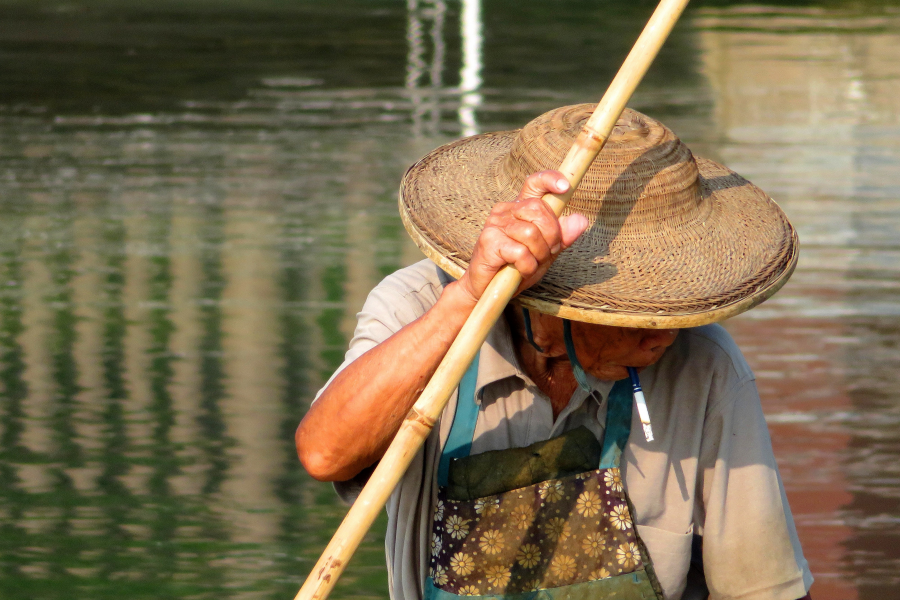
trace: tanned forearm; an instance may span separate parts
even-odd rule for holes
[[[296,432],[295,439],[298,455],[306,470],[315,478],[322,481],[339,481],[349,479],[381,458],[410,409],[430,379],[475,305],[475,299],[456,282],[446,287],[437,303],[424,315],[360,357],[344,369],[328,386],[303,419]]]

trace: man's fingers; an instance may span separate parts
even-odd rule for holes
[[[509,244],[501,249],[500,255],[506,264],[512,264],[526,280],[529,278],[537,271],[540,266],[539,262],[528,248],[521,244]]]
[[[539,267],[539,259],[535,257],[534,251],[527,245],[518,240],[502,228],[498,227],[486,228],[480,241],[482,252],[477,249],[473,257],[473,264],[478,257],[480,263],[490,271],[495,271],[508,264],[514,265],[526,278]],[[545,244],[544,244],[543,254],[550,254]]]
[[[541,223],[537,221],[514,220],[506,225],[504,229],[509,238],[525,246],[540,263],[551,257],[551,247],[559,245],[559,230],[556,224]]]
[[[517,201],[527,200],[533,198],[540,198],[547,193],[559,194],[567,192],[571,186],[563,174],[558,171],[552,170],[545,170],[531,175],[527,177],[518,196]]]
[[[543,239],[549,247],[554,249],[553,255],[561,249],[560,246],[561,239],[559,222],[556,216],[546,203],[539,198],[535,198],[521,203],[514,204],[513,216],[523,221],[528,221],[534,224],[538,228]]]
[[[561,172],[554,170],[546,170],[531,175],[527,178],[517,199],[517,206],[514,213],[517,218],[531,221],[539,227],[554,257],[567,245],[561,238],[560,224],[555,215],[550,209],[548,205],[541,200],[546,193],[561,194],[567,192],[571,187],[568,181]]]
[[[560,218],[559,223],[561,234],[563,248],[567,248],[573,244],[582,233],[588,228],[589,224],[588,219],[579,213],[574,213]]]

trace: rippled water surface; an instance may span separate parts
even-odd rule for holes
[[[39,2],[4,2],[0,19],[0,536],[0,598],[292,598],[344,513],[329,487],[309,480],[295,459],[291,436],[311,397],[339,362],[365,294],[384,275],[419,258],[395,212],[396,187],[406,166],[432,147],[470,133],[518,127],[550,107],[598,99],[652,8],[641,1],[626,8],[567,1],[550,3],[430,1],[254,2]],[[803,252],[795,276],[777,297],[728,323],[754,368],[802,541],[817,579],[816,599],[900,598],[900,69],[900,8],[888,2],[805,2],[766,7],[707,1],[691,8],[631,104],[672,127],[699,154],[723,161],[778,199],[800,232]],[[339,584],[339,597],[387,597],[379,524]]]

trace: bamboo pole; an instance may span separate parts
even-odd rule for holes
[[[521,275],[509,264],[499,271],[487,288],[428,384],[406,417],[393,441],[294,600],[324,600],[405,472],[411,461],[421,447],[486,337],[521,283]],[[569,191],[561,195],[547,194],[542,198],[556,214],[560,215],[593,161],[604,145],[623,110],[686,6],[689,0],[661,0],[604,96],[576,139],[559,168],[571,184]]]

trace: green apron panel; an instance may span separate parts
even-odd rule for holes
[[[449,468],[449,479],[447,487],[447,498],[453,500],[471,500],[494,495],[553,479],[558,479],[594,470],[600,462],[602,446],[590,430],[583,426],[558,437],[520,448],[487,452],[466,457],[452,459]]]

